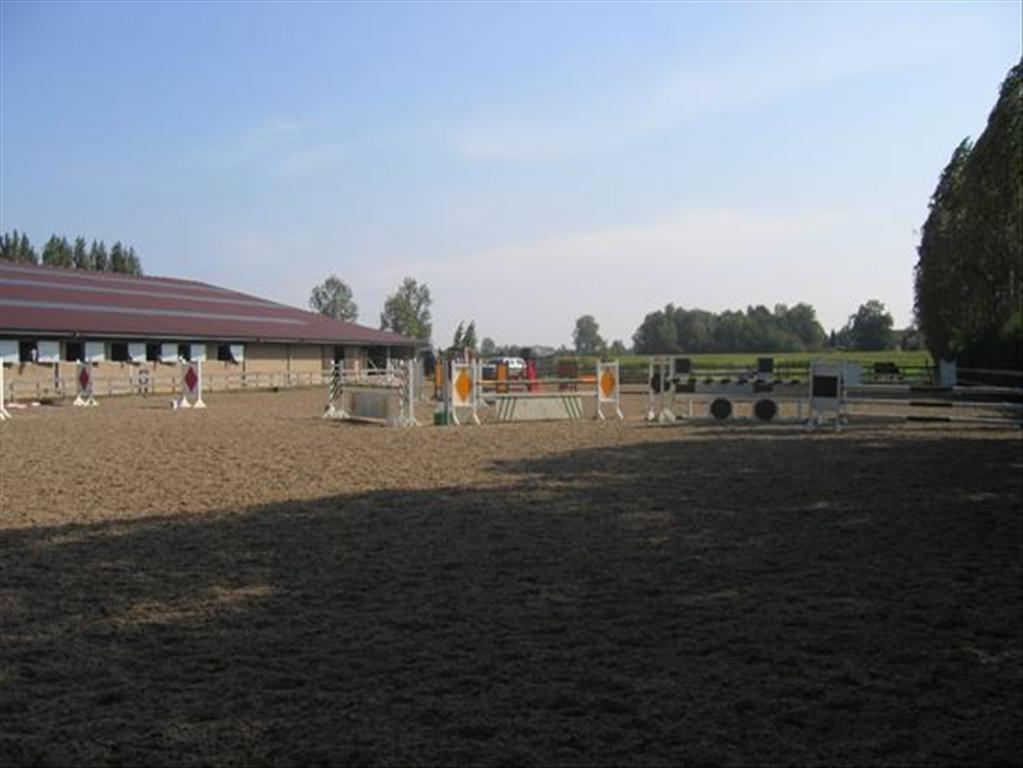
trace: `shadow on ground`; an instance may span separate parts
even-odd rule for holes
[[[3,651],[0,669],[0,764],[402,764],[565,765],[1017,763],[1021,738],[1021,561],[1021,472],[1018,440],[829,438],[733,436],[716,440],[645,443],[494,466],[519,480],[507,491],[450,488],[437,492],[369,493],[190,517],[6,531],[0,536]]]

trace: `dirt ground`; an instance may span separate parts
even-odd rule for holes
[[[211,395],[206,412],[171,412],[165,398],[105,400],[96,410],[48,407],[19,411],[0,430],[0,765],[682,765],[687,764],[1020,765],[1023,736],[1023,446],[1019,430],[877,427],[813,434],[786,427],[649,427],[638,421],[526,424],[390,429],[321,420],[323,391]],[[629,398],[628,415],[643,413],[643,398]]]

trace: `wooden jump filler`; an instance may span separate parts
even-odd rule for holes
[[[415,401],[415,359],[402,360],[389,360],[386,369],[344,369],[342,361],[332,368],[328,402],[323,418],[359,421],[396,426],[418,426],[414,411]]]

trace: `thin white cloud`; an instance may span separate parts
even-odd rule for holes
[[[251,169],[279,177],[295,176],[332,168],[347,158],[347,150],[343,142],[331,134],[330,127],[320,120],[309,118],[278,118],[268,120],[228,138],[221,139],[202,151],[196,161],[210,169]]]
[[[919,67],[937,58],[957,55],[950,46],[934,47],[933,39],[967,39],[970,34],[938,35],[932,27],[946,20],[925,20],[914,28],[860,24],[862,35],[843,28],[840,34],[804,37],[797,45],[768,38],[723,58],[720,51],[712,51],[713,57],[676,66],[627,92],[609,93],[602,90],[580,105],[518,105],[502,113],[484,113],[467,118],[451,132],[450,143],[457,155],[476,161],[507,161],[585,156],[614,150],[681,127],[692,121],[751,106],[767,104],[827,85],[835,85],[860,76]]]
[[[487,250],[450,259],[407,262],[362,274],[363,283],[372,295],[384,295],[406,274],[430,285],[435,304],[435,341],[445,343],[459,321],[475,319],[480,333],[504,343],[568,343],[575,318],[583,314],[595,314],[606,337],[628,341],[645,314],[669,302],[718,310],[745,306],[749,303],[812,301],[821,284],[836,283],[834,269],[805,254],[814,252],[816,245],[835,241],[837,233],[850,227],[850,217],[845,213],[819,212],[797,215],[778,215],[738,210],[704,210],[679,213],[643,226],[586,231]]]

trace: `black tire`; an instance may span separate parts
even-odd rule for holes
[[[710,404],[710,412],[714,419],[721,421],[728,419],[732,414],[732,404],[727,398],[717,398]]]
[[[755,403],[754,412],[758,419],[765,422],[773,420],[778,412],[778,408],[776,402],[770,399],[761,399]]]

